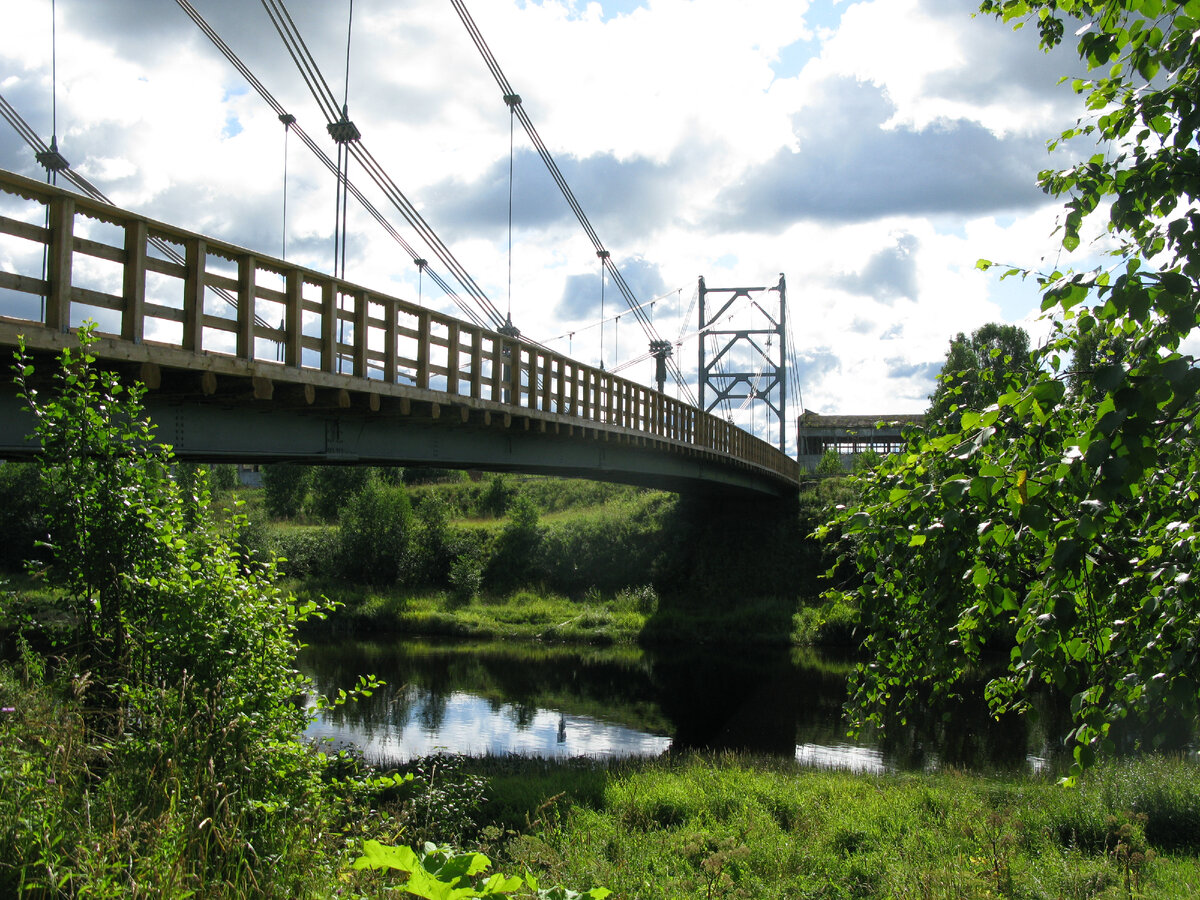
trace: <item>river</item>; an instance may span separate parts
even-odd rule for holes
[[[551,758],[657,756],[669,750],[733,750],[794,759],[817,766],[872,772],[899,770],[928,771],[949,767],[986,771],[1039,770],[1047,766],[1053,753],[1041,734],[1022,719],[1011,718],[999,723],[989,718],[982,703],[970,703],[887,732],[849,739],[842,709],[850,661],[808,650],[699,648],[644,651],[635,647],[587,648],[524,644],[393,639],[312,644],[301,653],[300,666],[325,696],[353,687],[359,676],[370,672],[388,683],[370,697],[318,715],[307,733],[334,746],[354,745],[370,760],[389,767],[433,752],[536,756]]]

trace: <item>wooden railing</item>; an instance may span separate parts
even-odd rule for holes
[[[535,345],[327,275],[158,222],[12,173],[0,171],[0,268],[10,259],[19,271],[0,270],[0,322],[34,324],[63,333],[92,318],[101,333],[147,348],[174,348],[196,356],[189,367],[202,371],[221,356],[244,361],[260,376],[299,371],[342,376],[359,390],[364,378],[381,394],[424,396],[433,391],[445,401],[631,435],[726,458],[733,463],[766,470],[788,481],[798,481],[798,465],[776,448],[729,423],[661,393]]]

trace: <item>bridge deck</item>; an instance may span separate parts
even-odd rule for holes
[[[72,330],[92,318],[103,336],[96,350],[102,361],[128,369],[151,388],[147,405],[163,436],[181,457],[373,462],[558,472],[682,488],[704,484],[783,494],[798,483],[799,466],[784,453],[731,424],[650,389],[521,340],[299,266],[180,229],[0,170],[0,261],[17,270],[0,269],[0,345],[14,346],[20,334],[33,351],[48,354],[74,342]],[[0,455],[28,453],[18,404],[8,388],[0,398]]]

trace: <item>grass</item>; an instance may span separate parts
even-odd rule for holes
[[[528,865],[564,883],[606,885],[623,898],[748,897],[1011,898],[1192,898],[1200,891],[1200,833],[1192,824],[1200,807],[1200,771],[1194,763],[1157,758],[1111,764],[1091,774],[1077,791],[1031,776],[983,777],[952,773],[937,775],[858,775],[801,768],[794,764],[732,756],[687,758],[612,764],[601,779],[594,768],[534,766],[538,771],[520,774],[515,763],[483,762],[491,781],[493,833],[510,833],[500,852],[501,864],[513,869]]]
[[[593,593],[580,602],[559,595],[517,591],[502,597],[483,596],[461,604],[446,591],[413,592],[400,587],[373,588],[334,582],[303,581],[284,585],[302,599],[320,600],[323,596],[342,605],[319,630],[354,633],[390,633],[424,636],[451,636],[484,639],[550,641],[555,642],[604,644],[636,642],[650,615],[639,610],[626,592],[609,598]]]

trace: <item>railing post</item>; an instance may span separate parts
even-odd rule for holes
[[[369,304],[367,291],[358,291],[353,294],[355,304],[353,326],[353,374],[358,377],[367,378],[368,341],[368,314]]]
[[[566,381],[567,360],[563,357],[555,357],[555,363],[557,372],[555,393],[556,407],[555,411],[559,414],[564,414],[567,394]]]
[[[454,395],[459,394],[459,381],[460,327],[457,321],[453,321],[448,324],[447,343],[447,393]]]
[[[322,292],[321,343],[321,367],[323,372],[334,373],[338,371],[338,363],[339,353],[336,345],[338,312],[337,305],[337,284],[331,279],[327,279],[321,283]]]
[[[124,307],[122,311],[122,338],[133,343],[141,343],[144,336],[144,324],[146,277],[146,245],[148,233],[146,222],[140,219],[134,219],[125,224],[125,263],[123,273],[123,291]]]
[[[256,259],[250,255],[245,255],[238,258],[238,293],[236,347],[236,356],[241,359],[254,360],[254,326],[256,298]]]
[[[384,337],[384,382],[391,384],[396,383],[398,378],[398,353],[397,349],[398,333],[398,319],[399,309],[398,304],[389,298],[384,301],[384,316],[385,320]]]
[[[208,260],[208,247],[203,238],[195,238],[188,241],[184,251],[187,269],[183,281],[183,349],[198,353],[204,350],[204,267]]]
[[[593,388],[592,383],[592,371],[590,367],[585,367],[582,372],[582,386],[581,384],[582,405],[578,412],[581,417],[585,419],[591,419],[593,406],[592,399]]]
[[[70,307],[72,288],[72,273],[74,236],[73,232],[75,203],[72,197],[55,197],[50,202],[49,248],[47,262],[48,293],[45,314],[46,327],[65,333],[70,327]]]
[[[509,351],[510,360],[507,381],[507,387],[509,394],[507,402],[517,407],[521,407],[521,381],[522,359],[522,348],[518,342],[514,340],[506,343],[506,347]]]
[[[471,338],[471,351],[470,396],[475,399],[482,399],[483,359],[483,334],[480,329],[467,326],[467,331]]]
[[[491,354],[492,368],[490,380],[491,388],[491,400],[495,402],[503,402],[504,396],[504,375],[506,371],[506,366],[504,362],[503,338],[496,336],[491,339]]]
[[[430,380],[430,364],[431,315],[428,310],[422,309],[418,312],[417,359],[416,387],[423,389],[428,389]]]
[[[541,408],[543,412],[549,412],[551,407],[553,364],[553,360],[551,354],[542,352],[541,357],[542,381],[542,395]]]
[[[284,361],[287,366],[300,367],[302,363],[302,303],[303,281],[302,273],[297,269],[289,269],[286,275],[284,330]]]

